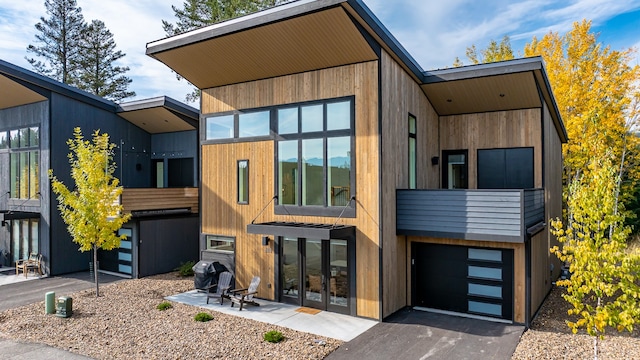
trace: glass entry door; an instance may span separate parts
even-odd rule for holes
[[[348,247],[347,240],[298,239],[284,237],[282,241],[281,297],[283,301],[309,307],[344,313],[349,313],[349,276]]]

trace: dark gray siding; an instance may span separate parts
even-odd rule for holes
[[[53,92],[51,99],[51,152],[50,167],[58,178],[67,184],[72,183],[70,176],[70,169],[67,156],[69,149],[66,141],[71,138],[75,127],[80,127],[86,139],[90,139],[94,131],[99,129],[101,133],[109,133],[111,142],[120,145],[114,152],[114,159],[118,167],[114,176],[121,177],[121,184],[126,187],[148,187],[150,183],[150,160],[151,140],[149,134],[116,115],[115,110],[111,111],[89,105]],[[88,269],[90,258],[89,252],[83,253],[78,251],[78,245],[73,243],[64,223],[55,208],[55,199],[52,203],[50,237],[51,235],[51,274],[55,275],[84,270]],[[48,180],[46,184],[42,184],[41,189],[48,189],[49,196],[52,196]],[[141,164],[139,171],[136,167],[137,163]]]
[[[397,234],[404,235],[427,236],[476,240],[518,242],[523,242],[525,238],[525,219],[532,221],[544,213],[543,203],[534,201],[542,190],[401,190],[397,190]],[[525,192],[535,193],[531,196],[531,204],[525,205]],[[525,212],[532,212],[534,216],[525,216]]]
[[[524,211],[525,218],[525,227],[529,227],[545,221],[544,192],[542,189],[538,189],[534,190],[530,190],[524,192],[525,213]]]
[[[192,186],[197,187],[198,177],[197,173],[198,165],[197,161],[198,141],[197,130],[187,131],[172,133],[153,134],[151,137],[151,159],[164,159],[166,169],[168,159],[191,158],[193,162],[193,166],[194,172],[193,176],[194,182]],[[164,183],[167,184],[168,182],[167,174],[165,173]]]
[[[151,220],[141,220],[139,230],[139,245],[138,252],[139,256],[138,273],[138,277],[142,277],[162,273],[170,272],[184,262],[198,260],[198,239],[199,235],[198,224],[198,217],[185,217],[183,218],[157,219]]]

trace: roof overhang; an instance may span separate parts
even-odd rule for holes
[[[485,112],[534,108],[541,108],[544,101],[547,105],[557,131],[562,141],[567,142],[567,133],[563,123],[546,74],[542,57],[532,57],[507,61],[431,71],[424,72],[424,81],[421,86],[437,113],[442,116]]]
[[[148,43],[146,53],[164,63],[200,89],[238,83],[375,60],[379,57],[360,31],[359,27],[342,5],[345,0],[303,0],[282,5],[253,14],[212,25],[168,38]]]
[[[251,224],[247,225],[247,232],[253,234],[258,234],[290,237],[299,238],[330,239],[348,239],[355,238],[355,226],[324,224],[305,223],[285,222],[265,222],[267,223]]]
[[[46,100],[46,97],[24,86],[4,75],[0,75],[0,110],[13,107],[34,103]]]
[[[121,103],[118,110],[118,115],[149,133],[153,134],[184,131],[194,130],[198,128],[198,122],[199,114],[198,110],[166,96]]]

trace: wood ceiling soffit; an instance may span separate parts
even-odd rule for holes
[[[337,7],[326,10],[258,27],[185,46],[157,54],[156,57],[201,89],[292,74],[378,59],[376,55],[343,8]]]
[[[441,115],[448,115],[507,110],[530,108],[538,108],[542,105],[532,71],[513,74],[501,75],[427,84],[421,86],[436,110]]]

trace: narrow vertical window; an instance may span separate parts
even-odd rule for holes
[[[237,174],[238,178],[238,203],[243,204],[248,204],[249,200],[249,164],[248,160],[239,160],[237,164],[238,164]]]
[[[416,169],[417,165],[416,148],[416,140],[417,142],[416,133],[416,117],[410,114],[408,118],[409,122],[409,147],[408,151],[409,167],[409,189],[415,189],[417,181],[417,174]]]

